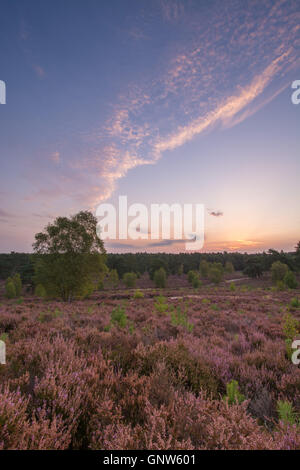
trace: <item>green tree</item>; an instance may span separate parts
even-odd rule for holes
[[[293,272],[292,271],[288,271],[285,275],[283,281],[286,286],[291,289],[296,289],[298,286],[298,284],[295,276]]]
[[[109,274],[109,282],[115,289],[118,285],[119,281],[119,277],[118,273],[116,269],[112,269]]]
[[[225,264],[225,271],[226,273],[230,273],[230,274],[234,272],[234,267],[232,263],[233,262],[227,261]]]
[[[22,281],[19,273],[16,273],[13,277],[12,279],[14,283],[16,291],[16,296],[19,297],[21,295],[22,291]]]
[[[123,281],[125,285],[127,288],[131,288],[135,287],[136,282],[137,278],[137,277],[136,273],[132,272],[127,272],[129,273],[125,273],[123,277]]]
[[[188,281],[191,285],[192,284],[194,279],[197,275],[196,271],[192,270],[190,270],[187,274]]]
[[[12,278],[9,277],[6,281],[5,286],[5,294],[7,298],[11,299],[16,297],[16,288],[14,283],[12,279]]]
[[[37,284],[36,288],[35,286],[35,290],[34,292],[35,296],[43,298],[47,297],[46,296],[46,291],[43,285],[41,284]]]
[[[33,246],[34,250],[37,255],[35,261],[35,274],[34,279],[36,284],[43,284],[48,296],[54,297],[59,296],[65,301],[71,301],[76,297],[82,297],[90,293],[91,287],[99,278],[105,267],[105,253],[103,242],[97,235],[97,220],[90,211],[82,211],[77,214],[69,218],[65,217],[58,217],[52,224],[48,224],[44,231],[36,234]]]
[[[177,273],[179,276],[182,276],[183,272],[183,264],[180,264],[178,268]]]
[[[295,248],[296,249],[295,258],[296,269],[299,271],[300,271],[300,240]]]
[[[200,274],[202,278],[206,279],[208,278],[209,270],[209,264],[206,260],[202,260],[200,263],[199,270],[200,270]]]
[[[153,281],[154,279],[154,283],[157,288],[165,288],[166,286],[166,282],[167,278],[165,269],[162,267],[155,271]]]
[[[209,280],[214,283],[217,284],[219,284],[222,280],[223,276],[223,272],[217,266],[213,265],[212,265],[209,270]]]
[[[254,278],[258,278],[262,276],[263,272],[263,267],[258,257],[254,257],[250,259],[249,259],[243,271],[243,274],[249,277]]]
[[[272,264],[271,269],[272,281],[275,283],[279,281],[283,281],[283,280],[289,269],[288,266],[280,261],[277,261]]]

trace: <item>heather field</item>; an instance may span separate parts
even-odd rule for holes
[[[286,348],[287,317],[300,320],[300,310],[292,299],[300,296],[300,290],[279,290],[258,286],[254,280],[242,285],[203,286],[196,290],[186,287],[157,290],[150,288],[144,290],[124,289],[99,292],[89,299],[68,303],[44,300],[26,296],[18,300],[1,297],[0,316],[0,337],[5,340],[7,351],[6,365],[0,365],[0,449],[269,449],[300,449],[300,438],[298,416],[300,409],[300,368],[292,363]],[[281,402],[289,403],[287,410]]]

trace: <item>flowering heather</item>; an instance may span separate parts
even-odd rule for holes
[[[26,298],[20,305],[14,300],[3,300],[0,309],[0,338],[4,333],[7,353],[6,365],[0,365],[0,449],[268,449],[300,449],[299,415],[300,411],[300,367],[293,364],[286,352],[283,320],[288,310],[299,321],[300,309],[290,307],[291,294],[287,291],[253,290],[202,287],[190,298],[187,294],[188,290],[164,291],[163,309],[156,308],[158,292],[144,291],[144,297],[134,298],[134,292],[124,292],[117,298],[104,293],[100,296],[70,304]],[[291,403],[296,422],[290,423],[279,418],[277,405],[279,401]],[[239,400],[226,399],[229,383],[238,384]],[[112,321],[112,313],[120,306],[126,314],[127,322]],[[174,311],[177,317],[186,320],[174,322]]]

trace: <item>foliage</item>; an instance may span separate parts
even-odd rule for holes
[[[293,308],[300,308],[300,302],[298,298],[294,297],[295,298],[292,298],[290,302],[290,306]]]
[[[212,264],[209,270],[209,280],[215,284],[219,284],[222,280],[223,276],[223,272],[218,265],[214,264]]]
[[[7,298],[11,299],[16,297],[16,289],[15,284],[12,279],[13,278],[9,278],[6,280],[5,287],[5,294]]]
[[[200,275],[196,274],[193,279],[192,282],[192,287],[195,289],[199,288],[201,286],[201,282],[199,278],[199,276]]]
[[[284,316],[283,320],[283,324],[282,328],[285,339],[287,357],[290,359],[293,353],[292,347],[291,347],[294,340],[298,332],[299,324],[298,320],[295,318],[289,313],[288,313]]]
[[[99,239],[96,232],[97,220],[89,211],[81,212],[69,218],[65,217],[58,217],[53,224],[48,224],[44,231],[35,235],[34,251],[39,255],[35,261],[35,274],[34,278],[36,284],[41,284],[45,287],[47,294],[52,297],[59,297],[66,301],[70,301],[77,297],[85,297],[91,290],[91,286],[100,275],[104,269],[104,249],[102,240]]]
[[[136,282],[137,278],[137,275],[133,272],[126,272],[123,277],[123,281],[125,285],[127,288],[131,288],[135,287]]]
[[[229,405],[232,405],[236,403],[241,403],[245,400],[245,396],[240,393],[239,389],[239,385],[237,381],[235,380],[231,380],[226,386],[226,395],[223,399],[228,400]]]
[[[226,273],[230,273],[230,274],[234,272],[234,267],[232,263],[233,262],[227,261],[226,261],[224,270],[225,270]]]
[[[125,328],[127,324],[128,318],[127,320],[127,316],[125,312],[125,308],[123,307],[117,306],[119,307],[114,308],[111,314],[111,324],[115,326],[119,326],[121,328]]]
[[[26,298],[22,305],[3,300],[0,310],[0,336],[5,332],[9,332],[9,359],[5,367],[0,367],[0,448],[23,450],[77,450],[82,449],[109,450],[209,450],[300,449],[300,437],[297,417],[300,411],[299,400],[300,368],[294,366],[284,354],[283,330],[279,327],[282,315],[277,302],[286,302],[287,292],[278,292],[274,297],[270,292],[254,290],[245,296],[237,294],[232,296],[227,288],[218,287],[217,291],[207,290],[205,303],[197,297],[190,298],[188,304],[180,304],[180,315],[177,315],[179,300],[168,297],[169,316],[153,314],[153,299],[145,298],[141,304],[130,297],[125,307],[109,292],[105,302],[76,301],[71,304],[49,300],[46,311],[41,312],[41,302]],[[278,400],[289,403],[290,407],[283,406],[283,412],[277,413]],[[221,399],[234,376],[237,384],[227,391],[227,399]],[[187,331],[183,321],[186,317],[193,326],[192,332]],[[210,303],[219,307],[218,314],[212,311]],[[128,323],[123,328],[125,316]],[[242,391],[246,400],[241,401]],[[109,328],[104,327],[111,320]]]
[[[183,326],[188,332],[192,332],[194,325],[188,321],[187,311],[186,310],[182,311],[180,306],[177,306],[177,308],[171,312],[171,322],[173,326]]]
[[[155,271],[153,278],[154,282],[154,283],[157,288],[165,288],[166,286],[167,277],[166,276],[166,272],[164,268],[162,267]]]
[[[296,278],[293,272],[292,271],[288,271],[285,275],[283,281],[286,286],[291,289],[296,289],[298,286],[298,282],[297,284]]]
[[[297,423],[297,418],[295,412],[294,412],[292,404],[287,401],[283,401],[279,400],[277,403],[277,411],[279,416],[280,422],[281,420],[284,424],[289,425],[287,424],[293,425]]]
[[[22,281],[19,273],[16,273],[12,278],[13,281],[15,286],[16,292],[16,296],[19,297],[21,295],[22,291]]]
[[[47,294],[46,295],[46,291],[43,285],[41,284],[37,284],[37,286],[35,288],[35,293],[34,291],[35,296],[43,298],[45,298]]]
[[[201,277],[205,279],[209,278],[208,277],[209,271],[209,264],[206,260],[202,260],[200,263],[199,269]]]
[[[137,289],[134,293],[133,298],[135,299],[139,299],[144,298],[144,293],[139,289]]]
[[[255,256],[254,258],[250,258],[247,262],[245,267],[243,271],[243,274],[249,277],[254,278],[259,278],[262,276],[263,272],[263,266],[259,259],[259,257]]]
[[[278,281],[283,281],[286,274],[287,274],[288,270],[288,266],[280,261],[277,261],[273,263],[271,267],[271,272],[272,280],[275,284]]]
[[[156,297],[154,306],[157,312],[159,313],[163,313],[167,312],[168,308],[168,303],[167,305],[166,299],[164,296],[160,295],[157,297]]]
[[[118,286],[119,282],[119,278],[118,271],[116,269],[112,269],[109,273],[109,282],[115,289]]]

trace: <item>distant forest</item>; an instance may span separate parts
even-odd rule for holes
[[[273,262],[280,261],[288,265],[292,271],[300,271],[299,250],[287,253],[282,251],[270,250],[269,251],[257,254],[237,253],[219,252],[221,253],[181,253],[177,254],[163,253],[130,253],[118,254],[106,253],[106,264],[109,269],[116,269],[120,278],[127,272],[133,272],[141,274],[147,272],[151,275],[155,270],[161,267],[165,269],[167,274],[187,273],[191,270],[198,270],[200,262],[203,260],[210,262],[220,262],[224,266],[226,262],[231,262],[236,271],[244,271],[248,264],[254,262],[259,264],[263,271],[269,271]],[[34,258],[36,255],[25,253],[20,253],[12,252],[9,254],[0,254],[0,279],[4,279],[17,273],[20,273],[23,283],[32,284],[34,269]]]

